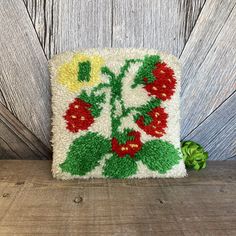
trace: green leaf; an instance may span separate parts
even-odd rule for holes
[[[136,111],[137,111],[142,115],[143,115],[149,112],[153,109],[159,106],[160,106],[161,102],[161,100],[156,98],[151,98],[147,103],[137,108],[136,107]]]
[[[142,79],[146,78],[148,83],[150,83],[154,81],[156,79],[152,73],[152,71],[155,67],[156,63],[157,63],[160,61],[160,57],[157,55],[151,55],[149,56],[145,56],[143,63],[143,64],[139,69],[136,75],[134,81],[134,85],[133,83],[132,88],[134,88],[138,85],[140,84],[144,84],[144,80]]]
[[[86,91],[84,89],[78,97],[79,98],[83,100],[84,100],[84,101],[89,103],[90,100],[88,95]]]
[[[149,125],[153,120],[152,117],[148,116],[150,115],[145,114],[144,117],[144,123],[145,125]]]
[[[172,169],[173,166],[179,163],[180,158],[178,150],[171,144],[168,142],[160,140],[153,140],[145,143],[142,148],[135,156],[135,157],[143,162],[150,170],[157,171],[162,174],[166,173],[168,170]]]
[[[102,104],[106,103],[105,102],[105,93],[103,93],[100,95],[94,95],[96,94],[92,92],[89,96],[87,93],[84,89],[78,97],[84,101],[92,105],[90,109],[93,116],[95,117],[99,117],[102,110]]]
[[[80,175],[80,176],[84,175],[92,170],[97,166],[99,165],[99,163],[103,156],[111,151],[111,146],[110,141],[105,138],[102,136],[96,133],[88,132],[87,134],[78,138],[76,138],[70,146],[67,154],[67,158],[64,163],[60,164],[60,166],[63,172],[67,172],[71,174],[72,175]]]
[[[140,107],[139,106],[136,110],[142,115],[143,115],[149,112],[155,108],[159,106],[160,106],[161,102],[160,99],[153,98],[150,100],[145,104]]]
[[[116,132],[115,134],[115,138],[118,140],[119,144],[124,144],[129,140],[134,140],[134,136],[130,136],[127,134],[131,132],[135,130],[128,128],[126,128],[122,131],[124,132]]]
[[[134,116],[134,120],[136,121],[141,117],[139,116],[143,116],[144,118],[144,123],[145,125],[149,125],[152,121],[152,119],[147,113],[151,111],[155,108],[159,106],[160,106],[161,102],[161,100],[156,98],[151,98],[147,103],[135,109],[136,113],[137,112]]]
[[[208,158],[208,154],[201,145],[195,142],[191,141],[185,141],[181,143],[181,149],[183,156],[184,161],[187,168],[196,170],[197,171],[198,171],[206,167],[206,161]]]
[[[126,178],[130,176],[135,174],[137,171],[137,165],[135,161],[135,160],[128,156],[122,157],[122,158],[117,155],[118,154],[113,154],[108,160],[107,159],[103,168],[103,175],[110,178]]]

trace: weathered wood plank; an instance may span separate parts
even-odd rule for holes
[[[208,0],[205,4],[192,33],[181,56],[181,59],[183,63],[183,76],[181,105],[184,109],[182,111],[182,137],[184,138],[215,110],[228,97],[235,91],[236,65],[236,24],[235,26],[236,15],[235,0],[231,1],[218,1]],[[202,136],[207,139],[208,128],[203,131]],[[219,143],[222,139],[221,136],[217,137]]]
[[[133,0],[129,1],[123,0],[114,0],[113,17],[113,47],[147,47],[156,48],[178,55],[184,46],[184,41],[179,36],[180,28],[178,12],[178,0],[164,2],[151,0],[145,1],[137,1]]]
[[[211,115],[201,124],[192,132],[186,137],[186,140],[191,139],[189,140],[194,140],[202,144],[206,149],[209,153],[210,159],[236,159],[236,99],[236,93],[235,93],[223,103],[220,107],[216,109],[212,115]]]
[[[112,46],[119,47],[137,47],[141,46],[148,47],[154,47],[173,52],[178,40],[181,44],[177,54],[179,54],[188,38],[197,19],[205,0],[199,0],[195,1],[189,0],[185,0],[166,2],[153,0],[149,1],[144,0],[138,1],[118,1],[114,0],[112,5],[112,1],[91,1],[94,5],[89,4],[88,1],[70,1],[70,5],[64,1],[60,1],[28,0],[24,0],[29,13],[36,30],[41,43],[47,56],[50,57],[56,52],[60,52],[65,50],[74,49],[77,47],[110,47],[111,36],[113,39]],[[84,28],[79,28],[80,22],[91,17],[90,12],[93,12],[93,16],[95,20],[89,19],[91,31],[94,33],[93,37],[89,36],[90,41],[83,41],[84,37],[88,39],[88,29],[84,33]],[[54,38],[61,42],[65,36],[61,33],[70,32],[75,31],[64,44],[61,49],[57,50],[56,42]],[[68,10],[61,13],[59,9],[64,8]],[[177,26],[173,25],[172,18]],[[103,32],[103,36],[99,35]],[[115,24],[112,26],[112,21]]]
[[[51,0],[47,1],[41,0],[24,0],[37,32],[42,45],[48,58],[50,58],[55,54],[65,51],[79,49],[77,48],[96,47],[111,47],[111,39],[112,19],[111,17],[112,1],[108,0],[94,0],[92,1],[88,0],[84,1],[70,0],[63,0],[55,1]]]
[[[155,48],[172,53],[177,56],[179,56],[185,44],[186,40],[191,32],[204,1],[174,0],[175,1],[147,0],[137,1],[133,0],[128,1],[124,0],[114,0],[113,9],[113,47],[138,47]]]
[[[1,90],[0,91],[0,103],[4,105],[5,106],[7,106],[6,101],[3,94]]]
[[[50,235],[133,235],[231,235],[236,232],[236,178],[236,161],[222,162],[209,162],[208,168],[200,172],[190,172],[189,177],[181,179],[106,180],[98,179],[88,180],[58,181],[52,179],[50,171],[52,162],[46,161],[0,161],[0,206],[1,210],[0,215],[0,234],[4,235],[16,233],[20,235],[33,235],[37,234]]]
[[[16,1],[10,0],[8,1],[1,1],[0,6],[0,25],[1,29],[0,40],[0,62],[1,66],[0,77],[0,88],[5,98],[7,104],[7,108],[28,128],[45,144],[49,147],[50,145],[50,107],[50,94],[48,73],[47,66],[47,61],[25,7],[23,1]]]
[[[184,44],[186,43],[193,29],[201,11],[206,1],[207,0],[180,0],[179,3],[179,14],[181,18],[181,22],[180,27],[181,31],[180,32],[180,36],[184,38]]]
[[[15,118],[11,112],[0,103],[0,159],[51,159],[51,152],[46,145],[45,145],[30,132],[20,121]]]
[[[111,1],[107,0],[84,1],[68,0],[62,0],[56,2],[54,7],[55,11],[53,13],[53,22],[55,22],[53,26],[53,39],[54,43],[51,48],[51,52],[56,53],[61,52],[67,50],[72,50],[80,48],[93,47],[109,47],[111,44]]]
[[[30,17],[38,36],[40,42],[42,47],[44,51],[48,58],[50,54],[50,47],[52,36],[52,32],[53,18],[52,20],[53,12],[53,6],[54,1],[52,0],[47,0],[49,1],[43,0],[24,0],[24,2],[28,11]]]

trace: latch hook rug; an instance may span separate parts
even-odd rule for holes
[[[180,64],[174,56],[148,49],[85,49],[75,52],[67,52],[53,57],[50,61],[51,84],[52,90],[52,108],[53,112],[52,125],[53,164],[52,168],[53,176],[59,179],[86,178],[130,178],[181,177],[185,176],[186,172],[180,149],[179,103],[180,81]]]

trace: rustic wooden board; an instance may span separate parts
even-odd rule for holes
[[[183,138],[185,137],[202,122],[235,91],[236,79],[236,23],[235,25],[236,13],[235,0],[231,1],[218,1],[210,0],[206,2],[190,37],[181,56],[181,60],[183,64],[182,87],[181,105],[185,108],[182,111],[182,124],[181,133]],[[208,129],[201,135],[207,140],[208,136]],[[217,141],[221,141],[221,136],[219,136]]]
[[[0,128],[1,132],[0,141],[0,158],[3,159],[33,159],[31,158],[38,159],[51,159],[51,152],[49,148],[45,145],[38,139],[20,122],[14,116],[7,108],[0,103]]]
[[[55,1],[51,0],[47,1],[37,0],[34,1],[30,0],[24,0],[25,3],[33,22],[37,33],[46,54],[49,59],[55,54],[66,51],[80,48],[107,47],[111,47],[112,14],[112,1],[108,0],[90,0],[86,1],[68,0],[61,0]]]
[[[175,53],[179,55],[191,32],[202,8],[206,0],[191,1],[189,0],[172,1],[168,2],[152,0],[131,1],[119,0],[114,0],[110,1],[106,0],[86,1],[62,1],[24,0],[29,13],[40,41],[48,58],[57,53],[81,47],[153,47]]]
[[[38,40],[24,4],[22,1],[16,1],[11,0],[7,1],[1,1],[0,20],[1,24],[0,45],[1,78],[0,83],[1,92],[7,107],[14,115],[46,145],[49,147],[50,131],[50,96],[49,79],[47,67],[47,61],[43,51]]]
[[[205,1],[187,1],[183,0],[179,1],[178,0],[168,1],[157,1],[153,0],[143,1],[129,0],[131,1],[121,0],[113,0],[113,28],[112,47],[135,47],[156,48],[162,51],[166,51],[175,55],[179,56],[182,51],[186,41],[194,25],[198,15],[204,2]]]
[[[178,1],[179,4],[179,8],[178,12],[181,17],[181,34],[180,34],[184,39],[184,43],[186,43],[188,39],[191,34],[197,20],[206,1],[207,0],[198,0],[194,1],[190,0],[182,0]]]
[[[0,91],[0,103],[6,107],[7,105],[1,90]]]
[[[51,45],[52,41],[53,31],[53,11],[54,1],[52,0],[44,1],[46,0],[24,0],[25,5],[32,22],[33,25],[37,34],[39,40],[47,58],[49,58]]]
[[[216,109],[214,113],[201,124],[186,137],[187,140],[193,140],[202,144],[206,149],[209,153],[211,159],[236,159],[236,99],[236,93],[235,93],[227,99],[220,107]]]
[[[50,173],[51,161],[11,161],[1,160],[0,165],[0,235],[36,235],[40,234],[45,235],[123,235],[199,235],[235,235],[236,231],[236,161],[222,162],[209,162],[208,168],[200,172],[190,172],[189,177],[182,179],[154,179],[132,180],[106,180],[98,179],[94,180],[64,181],[53,180]]]

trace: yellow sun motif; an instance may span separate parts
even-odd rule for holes
[[[70,91],[75,92],[79,91],[82,87],[88,86],[92,86],[96,84],[100,81],[100,71],[101,67],[104,63],[104,60],[99,56],[91,56],[79,53],[74,55],[72,59],[67,63],[64,64],[59,68],[57,76],[58,82],[67,87]],[[88,81],[81,81],[78,79],[79,69],[79,64],[84,62],[89,62],[91,66],[90,74],[89,79]]]

